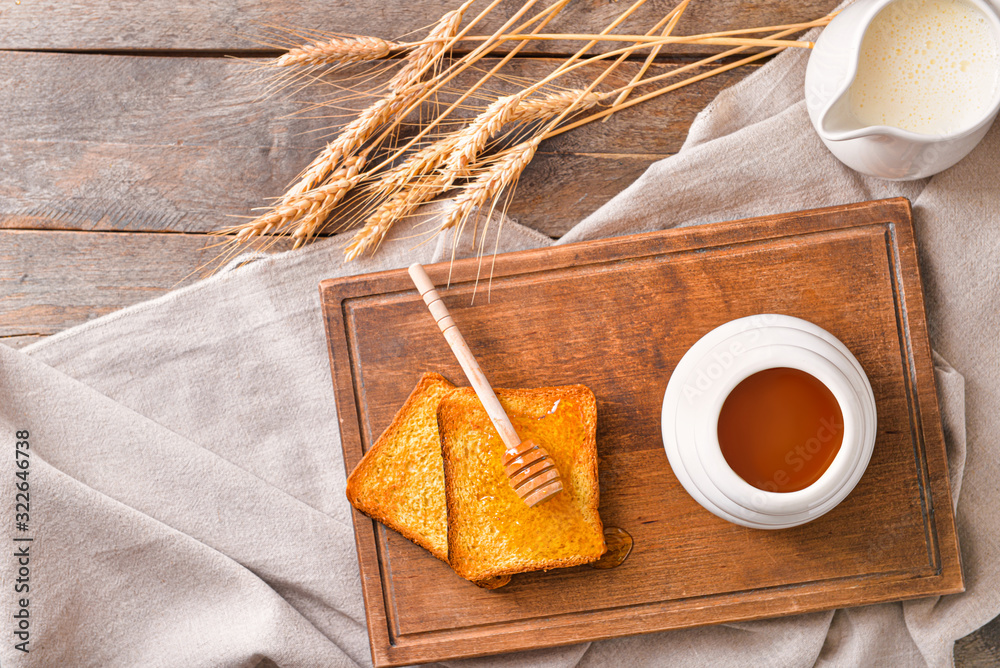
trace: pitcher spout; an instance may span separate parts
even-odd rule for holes
[[[837,142],[866,137],[877,137],[893,134],[887,126],[870,125],[861,122],[853,112],[850,97],[850,83],[847,87],[838,97],[833,100],[821,114],[817,128],[819,134],[825,141]]]
[[[831,21],[816,41],[806,71],[806,109],[818,135],[830,151],[846,165],[865,174],[890,179],[918,179],[945,170],[968,153],[985,134],[1000,111],[1000,16],[989,0],[856,0]]]
[[[858,133],[868,128],[860,122],[852,112],[850,106],[849,83],[847,88],[838,97],[831,101],[819,119],[818,130],[821,136],[828,141],[842,141],[862,136]]]

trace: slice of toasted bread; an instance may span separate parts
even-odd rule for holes
[[[440,401],[454,386],[442,376],[432,373],[425,373],[386,429],[349,476],[346,489],[350,503],[367,515],[393,529],[447,563],[446,508],[444,500],[444,479],[435,411]]]
[[[390,527],[443,561],[448,562],[446,507],[443,466],[436,414],[439,402],[454,386],[442,376],[434,373],[425,373],[387,428],[362,459],[348,478],[346,492],[350,503],[364,514]],[[474,583],[483,588],[497,588],[509,582],[509,577],[484,579]]]
[[[599,559],[606,549],[598,508],[599,500],[596,443],[596,401],[591,390],[581,385],[535,389],[496,390],[499,399],[522,439],[534,439],[553,457],[564,484],[563,491],[532,509],[520,499],[508,481],[502,462],[504,446],[472,388],[455,389],[442,399],[437,411],[443,449],[448,522],[448,561],[460,576],[475,580],[529,571],[579,565]]]

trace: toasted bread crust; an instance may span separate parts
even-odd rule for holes
[[[416,386],[389,425],[358,464],[347,480],[346,495],[352,505],[367,516],[384,524],[447,563],[446,544],[418,531],[399,520],[397,506],[385,505],[385,499],[379,498],[377,494],[365,494],[380,489],[381,481],[377,479],[377,466],[380,458],[388,455],[402,429],[413,419],[419,404],[435,393],[443,396],[455,386],[438,373],[428,372],[422,375]],[[439,449],[439,437],[435,430],[433,437],[434,447]],[[437,481],[427,480],[423,484],[437,487]],[[443,496],[444,490],[442,485],[439,493]],[[424,434],[424,438],[430,438],[431,434]]]
[[[572,457],[561,452],[560,472],[570,489],[556,495],[570,494],[574,505],[573,510],[566,510],[573,518],[575,530],[586,535],[578,552],[561,554],[558,546],[537,557],[498,557],[499,547],[490,543],[477,550],[469,549],[464,540],[474,534],[488,542],[490,533],[483,533],[483,516],[477,516],[476,507],[496,502],[495,517],[507,512],[522,513],[527,508],[516,496],[506,479],[498,458],[503,447],[480,403],[471,388],[458,388],[449,392],[438,406],[438,421],[443,447],[448,523],[449,560],[452,566],[463,577],[474,580],[523,572],[580,565],[597,560],[605,550],[602,524],[598,513],[599,499],[596,440],[597,408],[593,393],[584,385],[531,389],[498,389],[497,394],[519,431],[532,428],[531,419],[539,420],[553,413],[562,401],[579,413],[568,418],[581,437],[571,445]],[[480,465],[492,469],[487,481],[468,479],[476,475],[458,459],[463,456],[463,438],[481,441],[492,433],[491,447],[494,452],[485,455]],[[469,492],[486,495],[475,505],[464,499]],[[505,508],[494,498],[502,494],[509,505]],[[560,526],[548,526],[546,532],[558,533]],[[557,453],[548,444],[542,443],[558,461]],[[541,544],[553,540],[535,537]]]
[[[427,372],[422,376],[390,424],[358,464],[347,479],[346,494],[349,502],[362,513],[396,531],[417,545],[426,549],[439,559],[447,563],[447,543],[445,537],[443,470],[440,455],[440,439],[437,431],[436,412],[439,399],[455,386],[438,373]],[[414,491],[430,492],[435,501],[441,505],[440,536],[407,523],[399,505],[392,503],[384,489],[384,481],[378,477],[379,459],[393,456],[393,449],[407,427],[411,427],[418,418],[417,412],[428,410],[433,433],[421,433],[420,443],[408,442],[402,445],[409,447],[426,448],[428,459],[435,459],[439,471],[437,476],[423,475],[418,482],[423,489]],[[509,583],[510,577],[502,576],[473,581],[477,586],[487,589],[496,589]]]

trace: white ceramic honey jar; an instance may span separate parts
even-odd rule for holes
[[[662,438],[669,463],[679,482],[698,503],[719,517],[744,526],[761,529],[781,529],[803,524],[826,514],[849,495],[863,475],[874,450],[877,417],[873,391],[863,368],[843,343],[815,324],[785,315],[765,314],[733,320],[707,333],[689,349],[677,365],[666,388],[661,417]],[[727,462],[719,442],[718,425],[724,402],[738,384],[760,371],[779,368],[797,369],[819,380],[833,395],[842,415],[843,439],[833,459],[815,482],[797,491],[785,492],[762,489],[741,478]]]

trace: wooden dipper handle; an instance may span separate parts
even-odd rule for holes
[[[415,263],[407,269],[413,282],[435,320],[505,445],[504,466],[512,485],[520,496],[530,506],[534,506],[562,490],[561,479],[552,459],[544,449],[530,439],[522,442],[484,373],[476,360],[430,278],[419,263]]]

